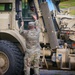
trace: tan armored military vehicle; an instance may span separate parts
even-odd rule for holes
[[[26,46],[26,43],[24,37],[20,35],[19,30],[21,23],[22,18],[24,21],[25,27],[23,28],[27,29],[27,25],[29,21],[33,21],[32,17],[30,16],[29,16],[30,4],[34,4],[35,6],[36,13],[38,17],[38,19],[41,25],[42,30],[40,34],[40,44],[42,48],[41,52],[42,62],[45,61],[45,63],[44,63],[48,69],[49,66],[52,67],[55,65],[57,70],[57,68],[62,69],[67,69],[72,70],[70,69],[75,69],[74,65],[75,63],[75,54],[71,54],[70,52],[72,51],[74,52],[72,48],[70,50],[70,48],[68,49],[66,45],[66,44],[65,45],[65,50],[64,47],[60,48],[58,47],[60,46],[64,46],[64,45],[64,44],[63,44],[59,45],[58,39],[62,40],[62,39],[57,37],[58,31],[56,32],[54,25],[55,24],[56,26],[56,22],[54,21],[53,20],[53,16],[52,18],[53,13],[49,10],[49,6],[47,1],[45,0],[0,0],[0,66],[2,70],[2,72],[6,75],[21,75],[23,72],[23,58]],[[49,59],[49,63],[45,60],[48,59]],[[45,58],[46,55],[49,58]],[[51,64],[56,63],[53,65]],[[65,64],[67,63],[68,65]],[[23,18],[22,16],[23,14]],[[60,62],[60,66],[59,64]],[[57,67],[56,65],[57,63]],[[66,42],[64,42],[65,43],[66,43]],[[54,62],[51,62],[52,61]]]

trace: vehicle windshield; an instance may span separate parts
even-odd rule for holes
[[[22,14],[25,26],[24,24],[24,28],[27,29],[28,29],[28,22],[33,21],[34,21],[32,15],[30,14],[35,13],[36,13],[35,4],[34,6],[34,1],[32,0],[23,0],[22,3]]]
[[[12,4],[10,3],[0,3],[0,11],[11,11],[12,9]]]

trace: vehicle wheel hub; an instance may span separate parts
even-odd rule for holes
[[[9,60],[6,54],[5,53],[0,51],[0,66],[2,70],[3,74],[4,73],[8,70],[9,66]]]
[[[4,59],[0,57],[0,67],[3,67],[5,63]]]

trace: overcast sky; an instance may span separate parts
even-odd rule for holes
[[[48,4],[50,11],[54,10],[54,5],[52,4],[52,0],[45,0],[49,3]]]

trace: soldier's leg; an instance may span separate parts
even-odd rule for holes
[[[24,58],[24,75],[30,75],[30,66],[31,64],[30,59],[27,53]]]
[[[39,64],[39,62],[40,56],[37,52],[34,59],[34,75],[40,75]]]
[[[34,75],[40,75],[39,67],[34,67]]]

